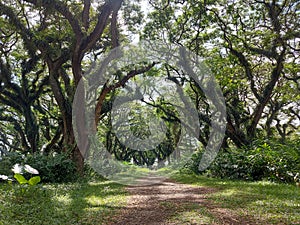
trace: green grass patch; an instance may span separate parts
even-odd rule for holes
[[[30,186],[12,185],[0,183],[0,225],[11,225],[20,224],[24,225],[41,224],[53,225],[58,224],[70,225],[79,224],[101,224],[105,221],[121,207],[125,205],[126,201],[126,193],[121,185],[107,181],[101,181],[97,182],[87,182],[64,184],[58,184]]]
[[[170,222],[173,224],[187,225],[192,224],[210,224],[214,222],[215,222],[214,216],[210,214],[208,210],[205,207],[195,203],[180,203],[182,204],[177,203],[177,204],[170,202],[162,202],[161,205],[168,209],[174,210],[174,214],[168,219],[168,222]]]
[[[210,200],[212,200],[221,207],[229,209],[242,216],[251,216],[259,219],[262,221],[266,221],[267,224],[300,224],[300,188],[294,185],[282,184],[278,184],[264,181],[260,182],[250,182],[208,178],[204,176],[196,175],[191,175],[176,173],[172,178],[179,182],[199,186],[212,187],[216,188],[216,192],[212,194],[208,195]]]

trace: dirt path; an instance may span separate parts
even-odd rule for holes
[[[160,183],[147,186],[131,186],[126,188],[130,195],[127,205],[113,218],[111,218],[109,225],[167,225],[176,224],[180,225],[187,224],[233,224],[242,225],[247,224],[251,225],[256,224],[261,224],[257,221],[255,223],[253,218],[242,218],[227,209],[220,208],[219,206],[213,204],[207,199],[207,195],[217,191],[216,189],[204,187],[196,187],[184,184],[180,184],[170,180],[166,180]]]

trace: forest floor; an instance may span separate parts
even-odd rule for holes
[[[143,184],[147,182],[148,186],[126,186],[107,180],[98,179],[64,184],[44,184],[33,186],[4,183],[0,183],[0,225],[26,225],[39,224],[55,225],[59,224],[70,225],[115,225],[163,225],[188,225],[210,224],[214,225],[237,224],[252,224],[300,225],[300,188],[293,184],[282,184],[265,181],[252,182],[210,178],[206,176],[178,173],[173,173],[170,179],[165,180],[155,177],[140,180]]]
[[[216,193],[219,189],[215,188],[202,186],[202,187],[183,184],[167,179],[159,183],[146,186],[128,186],[126,189],[130,196],[128,199],[127,205],[122,208],[117,215],[110,219],[109,225],[164,225],[203,224],[235,224],[239,225],[248,224],[266,224],[265,222],[251,216],[240,215],[234,211],[220,206],[208,198],[209,195]]]

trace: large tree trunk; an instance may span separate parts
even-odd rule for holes
[[[84,163],[84,159],[77,145],[73,128],[72,119],[72,106],[69,100],[65,98],[62,92],[58,79],[58,71],[56,66],[50,62],[51,63],[48,63],[49,68],[49,72],[50,80],[49,78],[50,85],[56,101],[60,109],[62,119],[63,123],[62,125],[63,141],[63,151],[66,152],[71,152],[71,156],[76,165],[77,169],[80,174],[83,174]],[[70,99],[71,98],[73,96],[69,96]]]
[[[73,150],[73,156],[72,154],[73,159],[77,166],[78,171],[82,174],[84,165],[84,161],[85,153],[87,152],[90,145],[89,140],[89,135],[88,137],[89,132],[88,127],[88,123],[86,123],[86,118],[85,97],[85,93],[84,86],[83,82],[79,82],[77,86],[77,91],[75,96],[74,97],[74,101],[73,107],[76,106],[76,108],[73,108],[72,115],[74,116],[75,124],[72,124],[72,118],[70,122],[72,126],[68,129],[72,129],[72,132],[73,138],[72,142],[77,143],[76,144]],[[76,129],[76,136],[77,138],[75,140],[75,136],[74,129]]]

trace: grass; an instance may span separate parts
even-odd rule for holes
[[[20,224],[24,225],[45,224],[49,225],[60,224],[68,225],[81,224],[103,224],[115,211],[125,204],[126,196],[123,186],[109,181],[101,181],[97,182],[88,182],[64,184],[53,184],[49,185],[26,187],[14,184],[12,185],[0,183],[0,225],[11,225]]]
[[[168,222],[170,222],[173,224],[187,225],[194,224],[210,224],[216,221],[213,215],[209,213],[208,209],[205,208],[205,207],[195,203],[188,203],[176,204],[169,202],[164,202],[160,204],[166,208],[174,210],[174,212],[172,216],[168,219]]]
[[[55,184],[31,186],[22,186],[15,184],[0,183],[0,225],[14,225],[19,224],[26,225],[45,224],[50,225],[54,224],[75,225],[103,224],[105,221],[109,221],[112,215],[121,207],[125,205],[127,194],[124,190],[124,186],[108,181],[96,181],[92,182],[81,182],[66,184]],[[207,195],[208,199],[220,207],[234,212],[234,214],[258,219],[266,224],[300,224],[300,188],[293,185],[282,184],[278,184],[267,182],[251,182],[224,180],[209,178],[203,176],[191,175],[176,173],[171,177],[179,182],[198,186],[211,187],[215,188],[216,192]],[[166,208],[174,209],[174,214],[169,220],[178,224],[210,224],[217,221],[206,206],[192,203],[177,204],[170,202],[164,202],[160,204]]]
[[[221,207],[231,210],[235,213],[242,216],[249,216],[263,221],[267,224],[300,224],[300,188],[294,185],[282,184],[278,184],[264,181],[260,182],[251,182],[214,179],[202,176],[181,174],[177,173],[172,178],[182,183],[195,185],[198,186],[212,187],[218,189],[215,193],[208,195],[209,199],[216,203]]]

